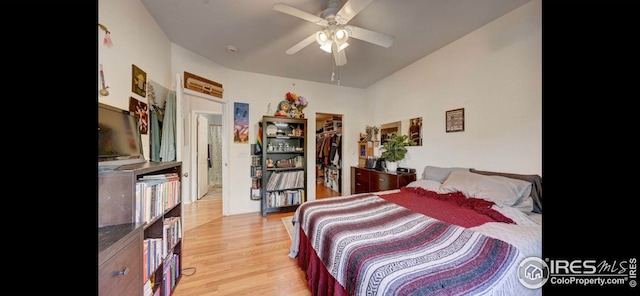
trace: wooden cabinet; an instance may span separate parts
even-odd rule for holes
[[[162,296],[170,296],[181,276],[180,267],[182,252],[182,235],[181,178],[181,162],[149,162],[145,163],[122,166],[117,169],[98,171],[98,295],[147,295],[151,289]],[[158,260],[149,260],[153,252],[149,251],[148,242],[153,240],[157,242]],[[146,178],[154,180],[144,190],[138,185],[145,182]],[[152,265],[152,261],[158,262]]]
[[[373,156],[373,141],[358,141],[358,154],[359,152],[358,161],[358,166],[360,167],[364,167],[366,166],[366,162],[368,158]]]
[[[269,212],[278,212],[293,211],[306,200],[307,182],[307,119],[303,119],[272,116],[264,116],[262,120],[262,138],[264,142],[261,154],[262,159],[261,206],[261,212],[264,218]]]
[[[98,228],[98,263],[99,295],[141,295],[141,266],[142,242],[142,224],[129,223]]]
[[[416,180],[416,173],[410,173],[386,172],[376,170],[352,166],[351,169],[351,194],[370,192],[374,192],[395,189],[405,186],[411,182]]]

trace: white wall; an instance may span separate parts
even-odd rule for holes
[[[359,132],[363,130],[365,123],[360,111],[364,101],[364,90],[355,88],[344,87],[253,73],[231,70],[200,56],[173,43],[172,48],[173,62],[172,69],[178,73],[189,72],[223,84],[224,91],[223,98],[227,103],[227,114],[231,114],[234,102],[249,103],[250,140],[248,144],[239,144],[233,143],[232,133],[226,135],[229,144],[227,172],[232,183],[225,187],[226,193],[224,202],[229,214],[260,212],[260,202],[249,199],[249,190],[251,183],[249,171],[250,163],[250,144],[255,144],[259,121],[266,112],[270,102],[274,113],[278,103],[285,99],[286,92],[293,92],[308,99],[309,105],[305,110],[306,116],[312,116],[308,123],[308,162],[310,166],[308,170],[308,195],[310,199],[315,199],[315,171],[314,167],[315,135],[316,124],[313,117],[316,112],[345,114],[343,121],[343,133],[355,140],[344,142],[343,150],[345,154],[344,161],[343,192],[350,192],[350,173],[348,166],[357,164],[356,143]],[[216,104],[198,98],[186,97],[185,106],[185,113],[191,113],[190,110],[203,111],[216,111]],[[184,146],[183,170],[189,171],[190,147]],[[227,127],[233,127],[233,117],[229,115],[225,123]]]
[[[285,99],[286,92],[293,92],[308,99],[309,105],[304,111],[308,119],[307,132],[307,170],[308,174],[307,185],[309,199],[315,199],[315,132],[316,128],[315,117],[315,112],[344,114],[343,121],[343,135],[348,139],[353,139],[353,141],[345,141],[343,147],[344,156],[343,160],[344,170],[343,192],[350,192],[349,173],[348,166],[357,165],[356,144],[358,134],[364,127],[364,119],[361,114],[361,107],[364,103],[364,90],[353,88],[337,86],[260,74],[236,71],[231,71],[229,84],[225,86],[225,97],[231,101],[249,103],[250,107],[249,117],[250,123],[250,143],[255,143],[258,128],[257,124],[266,113],[269,102],[274,113],[278,103]],[[235,164],[230,165],[230,176],[234,181],[231,196],[233,196],[231,207],[235,213],[248,212],[255,212],[260,210],[259,201],[250,200],[248,194],[251,183],[248,169],[250,165],[249,144],[231,144],[231,151],[230,158]],[[233,118],[229,118],[228,123],[231,127]]]
[[[397,72],[366,89],[367,100],[372,116],[369,125],[377,125],[417,117],[423,117],[423,146],[409,147],[407,157],[399,165],[414,168],[420,173],[426,165],[471,167],[483,170],[542,175],[542,101],[541,0],[535,0],[523,6]],[[465,117],[465,130],[461,132],[445,133],[445,111],[464,107]],[[376,148],[376,156],[381,153]]]
[[[316,112],[344,114],[343,119],[343,193],[350,192],[350,166],[357,165],[357,139],[366,126],[423,116],[423,147],[409,147],[409,156],[402,165],[422,170],[425,165],[474,167],[480,169],[519,173],[542,174],[541,95],[541,0],[535,0],[486,26],[460,39],[368,88],[365,90],[231,70],[171,43],[139,1],[111,0],[99,2],[99,22],[107,26],[112,33],[113,48],[102,47],[103,33],[99,34],[98,63],[104,64],[107,83],[111,94],[107,97],[99,97],[99,101],[128,110],[129,97],[138,96],[131,91],[131,63],[147,72],[149,78],[175,91],[175,74],[185,71],[222,83],[228,108],[233,108],[233,102],[250,103],[250,143],[255,143],[258,122],[265,113],[270,102],[273,110],[289,91],[302,95],[311,102],[305,112],[309,118],[308,127],[308,192],[310,200],[315,196],[315,178],[314,159],[316,125],[314,116]],[[226,199],[229,214],[260,212],[260,203],[249,199],[250,177],[250,144],[234,144],[229,133],[229,194]],[[465,132],[444,133],[444,111],[456,108],[465,108]],[[194,110],[222,112],[208,101],[189,97],[185,104],[184,117]],[[189,147],[183,147],[185,171],[189,168]],[[230,128],[233,123],[233,116],[228,116],[225,123]],[[143,140],[148,153],[148,136],[144,135]]]
[[[120,0],[110,0],[106,1],[98,1],[98,22],[106,26],[111,33],[111,39],[114,45],[110,48],[103,45],[104,31],[98,27],[98,64],[103,64],[106,83],[110,95],[103,97],[97,93],[102,86],[98,75],[96,93],[98,101],[116,107],[127,110],[129,109],[129,98],[133,97],[144,102],[148,103],[147,99],[132,92],[132,64],[146,72],[148,78],[169,89],[173,89],[172,77],[170,69],[171,53],[171,43],[144,6],[140,1]],[[145,157],[149,160],[149,133],[142,136]]]

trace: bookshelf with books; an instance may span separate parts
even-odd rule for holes
[[[262,137],[265,146],[261,149],[261,163],[262,171],[260,195],[261,199],[261,212],[264,218],[268,213],[294,211],[298,206],[306,201],[307,183],[307,149],[306,145],[307,137],[307,120],[303,118],[293,118],[273,116],[263,116],[262,123]]]
[[[123,166],[113,170],[99,172],[98,196],[99,200],[98,224],[99,242],[99,295],[123,294],[150,295],[170,296],[181,276],[180,267],[182,251],[181,162],[146,162],[146,163]],[[120,229],[120,236],[129,237],[121,251],[113,250],[107,253],[120,239],[115,237],[114,228]],[[123,291],[114,290],[126,285]],[[126,283],[120,278],[127,278]]]
[[[261,157],[259,154],[255,154],[255,150],[252,150],[252,160],[251,165],[250,172],[252,183],[250,191],[250,198],[253,200],[261,200],[262,184],[262,168]]]

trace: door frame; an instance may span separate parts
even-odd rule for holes
[[[229,193],[229,186],[224,186],[224,184],[229,184],[228,179],[228,161],[229,141],[225,135],[228,134],[228,102],[218,98],[205,94],[182,88],[181,84],[179,84],[181,91],[181,98],[186,107],[192,104],[186,102],[189,98],[182,95],[186,95],[221,104],[221,113],[207,110],[191,110],[185,113],[189,115],[190,119],[185,121],[189,125],[186,131],[189,137],[185,144],[185,148],[189,150],[190,156],[188,160],[189,164],[189,173],[193,176],[197,176],[197,165],[194,152],[196,143],[196,132],[194,122],[196,113],[203,113],[220,114],[222,118],[221,130],[222,136],[222,212],[223,216],[228,216],[230,211]],[[187,204],[197,200],[192,197],[198,192],[196,191],[197,182],[196,178],[188,178],[187,182],[184,182],[183,190],[184,203]]]

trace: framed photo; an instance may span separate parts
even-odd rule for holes
[[[133,92],[143,97],[146,97],[146,91],[147,77],[146,73],[135,65],[132,65],[132,92]]]
[[[458,109],[450,110],[446,111],[446,132],[453,132],[464,131],[464,108],[462,108]]]

